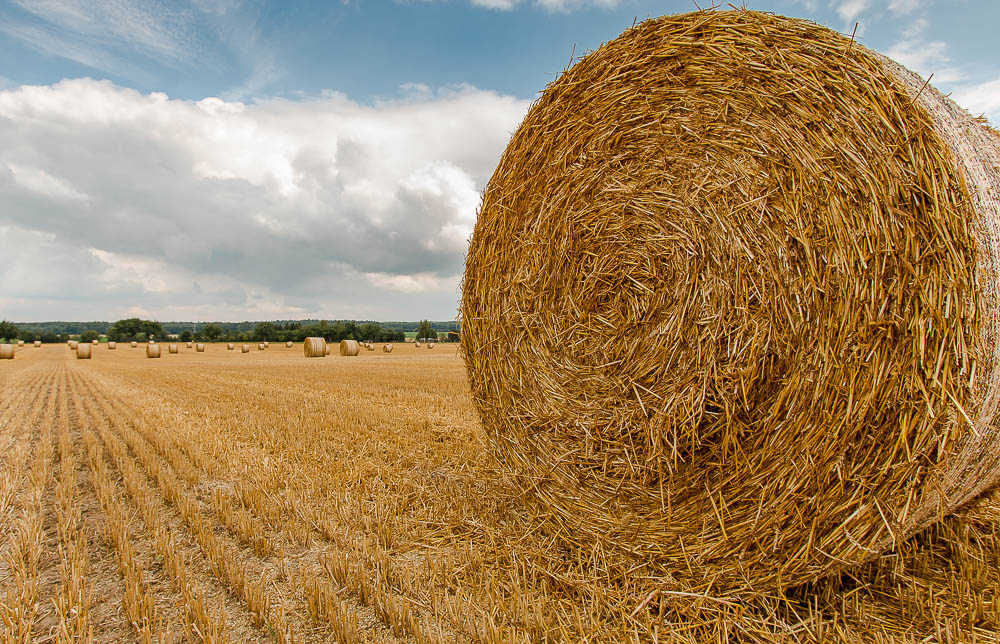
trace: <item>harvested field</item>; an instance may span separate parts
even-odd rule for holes
[[[995,641],[1000,633],[1000,502],[987,497],[900,545],[896,550],[836,578],[788,591],[783,599],[742,602],[727,597],[670,595],[640,567],[626,577],[610,577],[584,551],[567,549],[521,499],[496,463],[471,401],[463,360],[450,343],[429,351],[399,342],[391,353],[365,352],[351,359],[308,360],[298,351],[230,352],[223,343],[150,361],[142,351],[104,352],[82,362],[61,346],[47,345],[0,364],[0,625],[2,641],[70,641],[92,630],[97,642],[140,641],[437,642],[640,641],[836,642]]]

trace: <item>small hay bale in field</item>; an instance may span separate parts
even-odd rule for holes
[[[356,340],[341,340],[339,348],[341,356],[355,356],[359,355],[360,345]]]
[[[415,341],[415,346],[416,348],[420,348],[421,347],[421,343],[419,341]]]
[[[393,345],[391,344],[385,344],[383,347],[383,352],[386,353],[391,353],[393,349]]]
[[[93,344],[87,343],[79,343],[77,347],[76,354],[76,359],[91,359],[92,357]]]
[[[554,533],[614,568],[661,581],[661,590],[734,597],[782,590],[872,558],[997,483],[1000,467],[1000,203],[1000,141],[919,77],[849,39],[811,22],[740,10],[700,12],[645,21],[585,57],[547,87],[511,140],[486,188],[467,258],[462,297],[462,349],[479,415],[505,463],[552,521]]]
[[[250,345],[248,344],[242,344],[241,351],[243,353],[249,353],[250,351]]]
[[[258,350],[261,351],[265,350],[266,346],[264,343],[258,343]]]
[[[23,347],[25,344],[26,343],[22,340],[18,340],[17,342],[17,346],[19,347]]]
[[[79,343],[78,341],[70,340],[68,343],[69,349],[72,351],[76,351],[76,349]]]
[[[269,342],[267,341],[265,341],[261,344],[263,344],[264,348],[268,348],[269,346]]]
[[[115,341],[108,341],[107,346],[108,350],[116,350],[117,345]]]
[[[161,358],[161,349],[159,344],[151,344],[146,344],[146,352],[147,358]]]
[[[435,345],[433,342],[431,342],[427,344],[427,348],[429,349],[433,349]]]
[[[186,344],[186,348],[191,349],[189,348],[193,348],[193,342],[187,342]]]
[[[234,350],[235,346],[234,343],[227,343],[227,350]]]
[[[205,352],[205,344],[203,343],[197,343],[195,346],[196,352]]]
[[[374,351],[375,349],[374,344],[370,343],[369,342],[366,346],[367,350],[370,351]]]
[[[177,354],[179,351],[178,345],[172,343],[168,345],[168,350],[170,354]]]
[[[326,355],[332,355],[332,343],[327,343],[326,348]]]
[[[293,346],[293,342],[291,341],[286,341],[285,343],[285,347],[288,348],[292,348]]]
[[[92,340],[92,345],[96,345],[95,346],[99,344],[99,340],[95,339],[96,340]]]
[[[10,360],[14,359],[16,346],[12,344],[8,344],[0,344],[0,359],[5,360]]]
[[[306,337],[303,346],[305,357],[324,357],[329,354],[329,348],[324,338],[320,337]]]
[[[39,348],[42,346],[42,342],[39,340],[35,340],[33,344],[35,348]]]
[[[139,344],[135,341],[131,341],[130,343],[130,347],[133,348],[137,348],[137,344]]]

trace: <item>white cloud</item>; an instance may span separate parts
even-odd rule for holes
[[[985,114],[995,126],[1000,127],[1000,76],[996,79],[965,88],[955,93],[953,97],[956,102],[974,115]]]
[[[934,85],[954,83],[963,80],[965,76],[964,72],[953,65],[947,51],[947,43],[940,41],[933,41],[927,42],[917,38],[907,38],[898,42],[886,52],[886,55],[902,65],[926,78],[933,74]]]
[[[870,0],[843,0],[836,5],[836,10],[838,14],[844,21],[849,22],[853,21],[864,11],[870,6]]]
[[[571,11],[590,7],[607,8],[614,8],[621,4],[621,0],[533,0],[532,5],[553,13],[566,13]],[[471,0],[472,5],[494,10],[510,11],[522,4],[522,0]]]
[[[105,318],[137,306],[163,318],[186,319],[279,317],[294,311],[316,316],[394,318],[452,316],[457,304],[456,286],[481,191],[529,102],[468,87],[403,92],[403,98],[364,106],[335,93],[298,101],[275,99],[243,104],[211,97],[197,102],[143,94],[102,81],[78,79],[47,86],[24,86],[0,93],[0,227],[0,246],[31,250],[0,255],[0,292],[27,301],[20,315],[12,310],[5,315],[23,320],[44,317]],[[89,283],[86,298],[64,285]],[[41,254],[63,258],[50,264],[36,260]]]
[[[921,0],[890,0],[889,5],[889,10],[898,14],[906,14],[911,13],[917,9],[923,4]]]

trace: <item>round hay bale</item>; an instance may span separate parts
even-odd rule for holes
[[[421,347],[421,343],[419,341],[415,341],[415,346],[416,348],[420,348]]]
[[[427,344],[427,348],[429,349],[433,349],[435,345],[433,342],[431,342]]]
[[[94,345],[95,346],[99,344],[99,340],[95,339],[96,340],[92,340],[92,345]]]
[[[306,337],[303,346],[305,357],[324,357],[329,354],[329,348],[324,338],[320,337]]]
[[[265,350],[266,346],[264,343],[258,343],[258,350],[261,351]]]
[[[17,342],[17,346],[19,347],[23,347],[25,344],[26,343],[22,340],[18,340]]]
[[[76,359],[91,359],[92,357],[93,344],[87,343],[79,343],[76,350]]]
[[[235,346],[234,343],[227,343],[227,350],[234,350]]]
[[[983,126],[913,74],[829,29],[804,21],[742,10],[700,12],[645,21],[588,55],[548,86],[513,137],[486,189],[467,258],[462,297],[462,348],[478,413],[504,461],[553,522],[554,533],[621,572],[663,580],[662,589],[733,596],[778,591],[874,557],[996,483],[1000,467],[1000,429],[995,422],[1000,394],[1000,144]]]
[[[203,343],[197,343],[195,346],[196,352],[205,352],[205,344]]]
[[[326,346],[326,355],[332,355],[332,344],[330,343],[329,342]]]
[[[146,345],[146,354],[147,358],[161,358],[161,349],[159,344],[151,343]]]
[[[292,348],[293,346],[293,342],[291,341],[286,341],[285,343],[285,347],[288,348]]]
[[[71,351],[76,351],[77,347],[79,343],[80,342],[72,340],[68,342],[68,345]]]
[[[108,341],[107,346],[108,350],[116,350],[117,343],[114,341]]]
[[[393,349],[393,345],[391,344],[385,344],[383,347],[383,352],[386,353],[391,353]]]
[[[168,352],[171,354],[177,354],[179,351],[178,345],[173,343],[172,343],[168,345]]]
[[[241,348],[241,352],[244,353],[249,353],[250,351],[250,345],[248,344],[242,344]]]
[[[10,360],[14,359],[16,347],[12,344],[0,344],[0,360]]]
[[[39,348],[42,346],[42,342],[40,340],[36,340],[32,343],[35,348]]]
[[[186,348],[193,348],[193,342],[187,342],[186,344]]]
[[[137,342],[135,341],[131,341],[130,343],[130,347],[133,348],[137,348]]]
[[[341,340],[339,348],[341,356],[358,356],[360,351],[360,346],[358,342],[354,340]]]

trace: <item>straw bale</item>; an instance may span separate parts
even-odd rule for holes
[[[242,344],[241,348],[241,352],[244,353],[249,353],[250,351],[250,345],[248,344]]]
[[[193,342],[187,342],[186,344],[186,348],[193,348]]]
[[[698,12],[645,21],[580,60],[546,89],[513,137],[486,189],[468,254],[462,296],[462,348],[479,413],[506,467],[543,509],[554,535],[616,573],[657,580],[666,592],[745,596],[779,591],[870,560],[995,484],[1000,470],[1000,292],[1000,142],[975,120],[913,74],[829,29],[801,20],[739,10]]]
[[[130,347],[133,348],[137,348],[137,342],[135,341],[131,341],[130,343]]]
[[[383,347],[383,352],[386,353],[391,353],[393,349],[393,345],[391,344],[385,344]]]
[[[332,355],[332,344],[330,343],[329,342],[326,346],[326,355]]]
[[[14,359],[15,355],[15,344],[0,344],[0,360],[10,360]]]
[[[110,350],[116,350],[117,345],[115,341],[109,341],[107,344],[107,348]]]
[[[420,348],[421,347],[421,343],[419,341],[415,341],[415,346],[416,348]]]
[[[266,346],[264,343],[258,343],[258,350],[261,351],[265,350]]]
[[[291,341],[286,341],[285,346],[287,348],[292,348],[293,346],[293,342]]]
[[[92,344],[96,346],[97,345],[99,344],[99,340],[95,340],[97,339],[93,340],[92,339]]]
[[[151,343],[146,345],[146,352],[147,358],[161,358],[161,349],[159,344]]]
[[[205,344],[203,343],[197,343],[195,346],[196,352],[204,352],[205,350]]]
[[[91,359],[92,357],[93,344],[87,343],[79,343],[76,350],[76,359]]]
[[[360,346],[358,342],[354,340],[342,340],[339,347],[341,356],[358,356],[360,351]]]
[[[35,340],[33,344],[35,348],[40,348],[42,344],[40,340]]]
[[[70,349],[70,350],[75,351],[79,343],[80,342],[73,340],[71,340],[67,342]]]
[[[329,354],[329,348],[324,338],[320,337],[306,337],[303,345],[305,357],[324,357]]]
[[[19,347],[23,347],[25,344],[26,343],[22,340],[18,340],[17,342],[17,346]]]
[[[433,342],[431,342],[427,344],[427,348],[429,349],[433,349],[435,345]]]
[[[227,343],[227,350],[234,350],[235,346],[234,343]]]

